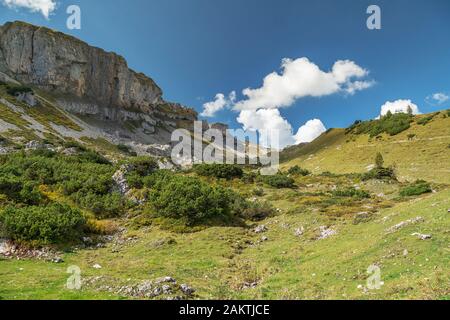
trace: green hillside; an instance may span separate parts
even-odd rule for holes
[[[299,165],[310,170],[315,173],[329,171],[333,173],[359,173],[368,171],[373,162],[374,157],[378,152],[382,153],[386,164],[395,166],[398,172],[398,176],[401,180],[408,181],[419,179],[445,183],[450,183],[450,118],[449,111],[443,111],[438,113],[415,116],[412,121],[409,129],[395,135],[384,133],[372,137],[368,134],[360,134],[350,133],[344,129],[332,129],[311,143],[299,146],[292,147],[284,151],[281,155],[282,167],[287,168],[294,165]]]
[[[223,165],[199,166],[171,171],[158,169],[156,158],[136,157],[125,145],[117,145],[93,134],[87,125],[58,107],[45,93],[36,92],[41,104],[35,109],[10,96],[0,85],[0,252],[0,281],[0,299],[378,299],[450,299],[448,259],[450,194],[450,115],[447,110],[436,114],[413,117],[399,115],[385,122],[362,122],[349,129],[332,129],[312,143],[291,148],[283,152],[282,172],[274,176],[261,176],[256,168]],[[373,167],[377,153],[381,153],[385,161],[377,169],[391,174],[390,166],[395,166],[394,175],[381,177],[361,175]],[[370,266],[380,268],[383,285],[378,289],[368,288],[368,281],[371,276],[367,271]],[[80,270],[81,287],[76,289],[66,287],[74,269]],[[378,132],[392,129],[394,135]]]
[[[258,199],[272,202],[279,210],[274,216],[240,226],[215,226],[199,228],[196,232],[178,233],[164,227],[155,221],[143,223],[139,218],[116,219],[108,221],[126,229],[103,247],[79,249],[62,254],[63,262],[58,264],[43,260],[27,259],[0,259],[0,296],[5,299],[102,299],[145,298],[145,296],[130,296],[120,288],[131,287],[163,277],[169,276],[196,289],[192,299],[430,299],[449,299],[448,210],[450,206],[450,189],[439,189],[437,193],[414,198],[398,199],[399,185],[368,182],[358,184],[372,196],[366,197],[337,197],[325,191],[335,184],[346,189],[358,182],[348,177],[332,177],[308,176],[295,179],[296,189],[274,189],[261,184],[264,194]],[[67,268],[74,265],[82,270],[83,286],[81,290],[69,290],[64,287],[68,278]],[[380,266],[383,284],[380,290],[366,289],[367,269],[372,265]],[[250,191],[255,185],[236,181],[219,183],[243,192]],[[430,234],[432,239],[421,240],[413,233]],[[253,229],[260,225],[266,226],[266,232],[256,234]],[[335,231],[321,239],[322,227]],[[381,192],[385,193],[384,197],[375,196]],[[401,222],[401,227],[392,229]],[[168,298],[164,295],[155,298]]]

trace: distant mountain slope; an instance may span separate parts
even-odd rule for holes
[[[367,134],[348,133],[346,129],[334,129],[330,130],[311,143],[292,147],[285,150],[281,153],[282,168],[286,168],[294,165],[298,165],[317,173],[328,171],[335,173],[350,173],[367,171],[373,163],[377,152],[381,152],[385,160],[386,165],[395,165],[398,171],[398,175],[401,180],[425,179],[431,181],[446,183],[450,183],[450,116],[449,111],[443,111],[438,113],[415,116],[410,128],[396,135],[391,136],[385,133],[372,138]]]

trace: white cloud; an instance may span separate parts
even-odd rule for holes
[[[426,102],[434,106],[440,106],[444,104],[450,100],[450,98],[447,94],[443,93],[434,93],[426,98]]]
[[[268,136],[268,141],[259,141],[265,147],[270,147],[278,149],[281,149],[289,145],[293,145],[295,142],[293,135],[293,131],[292,127],[287,120],[282,117],[278,109],[261,109],[257,110],[242,110],[239,115],[237,121],[242,124],[244,130],[258,131],[263,138]],[[278,135],[278,139],[274,138],[270,139],[271,135],[276,132]]]
[[[407,113],[409,108],[411,108],[413,114],[419,114],[421,113],[418,106],[415,104],[410,100],[400,100],[402,99],[392,102],[388,101],[381,107],[381,111],[380,115],[382,116],[386,115],[389,111],[392,113]]]
[[[311,62],[307,58],[303,57],[295,60],[285,59],[282,62],[282,70],[281,74],[274,72],[268,75],[264,78],[262,87],[255,89],[246,88],[242,93],[247,98],[236,103],[233,109],[240,110],[249,110],[266,109],[288,107],[295,103],[296,100],[306,96],[317,97],[329,95],[340,92],[345,92],[349,94],[353,94],[357,91],[366,89],[374,85],[374,81],[366,80],[361,80],[361,78],[366,77],[369,72],[350,60],[341,60],[336,62],[330,71],[326,72],[321,70],[317,65]]]
[[[56,0],[1,0],[3,4],[10,8],[24,8],[28,9],[32,12],[39,12],[47,19],[52,12],[56,9]]]
[[[237,120],[245,130],[257,130],[264,136],[267,132],[276,131],[279,136],[279,143],[273,142],[269,146],[280,149],[290,145],[303,142],[311,142],[327,129],[319,119],[310,120],[294,135],[292,126],[280,113],[279,109],[292,106],[299,99],[305,97],[320,97],[340,93],[353,95],[358,91],[364,90],[373,86],[376,82],[367,78],[369,71],[359,66],[355,62],[348,60],[342,60],[336,61],[330,71],[323,71],[315,64],[305,57],[293,60],[289,59],[283,59],[281,67],[281,73],[273,72],[266,76],[261,87],[256,89],[246,88],[242,92],[245,99],[237,101],[235,92],[232,92],[227,99],[224,94],[216,95],[215,100],[204,104],[203,116],[212,116],[218,111],[228,107],[240,112]]]
[[[220,93],[215,96],[215,100],[210,102],[205,103],[203,106],[203,111],[200,116],[207,117],[213,117],[217,114],[216,113],[231,105],[235,102],[236,96],[236,94],[233,90],[233,93],[232,91],[227,99],[224,94]]]
[[[267,136],[269,137],[269,141],[261,141],[262,145],[266,147],[270,146],[277,149],[282,149],[288,146],[301,143],[307,143],[311,142],[321,135],[326,129],[323,123],[318,119],[311,120],[301,127],[299,129],[296,135],[293,135],[293,129],[291,125],[287,120],[283,118],[278,109],[259,109],[257,110],[242,110],[239,115],[237,121],[242,124],[244,130],[258,131],[262,137]],[[274,140],[275,135],[270,142],[270,134],[277,131],[277,141]]]
[[[314,119],[309,121],[304,125],[300,127],[296,135],[294,136],[296,144],[304,143],[308,143],[313,141],[317,138],[323,133],[327,130],[321,120],[317,119]]]

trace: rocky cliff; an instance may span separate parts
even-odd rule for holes
[[[170,142],[170,134],[176,128],[181,127],[189,129],[193,121],[197,119],[197,114],[194,110],[175,103],[170,103],[163,100],[162,91],[152,79],[142,74],[129,69],[126,60],[121,56],[89,45],[71,36],[44,27],[40,27],[21,22],[9,22],[0,27],[0,81],[26,85],[50,95],[58,107],[76,116],[82,116],[81,120],[105,133],[107,137],[114,137],[116,142],[134,142],[146,144],[166,144]]]
[[[0,71],[14,79],[25,84],[33,85],[42,89],[95,102],[101,107],[116,107],[135,110],[148,111],[154,105],[162,102],[162,91],[153,80],[141,74],[129,69],[124,58],[120,56],[89,45],[75,38],[49,29],[20,22],[12,22],[0,27]]]

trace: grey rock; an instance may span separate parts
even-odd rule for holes
[[[387,233],[393,233],[409,225],[420,223],[425,221],[421,216],[403,221],[391,227],[386,230]]]
[[[413,233],[412,236],[415,236],[421,240],[427,240],[432,239],[432,236],[430,235],[417,233]]]
[[[56,257],[52,259],[51,262],[59,264],[59,263],[63,263],[64,261],[63,259],[59,257]]]
[[[73,156],[78,154],[79,152],[77,148],[73,147],[72,148],[68,148],[64,149],[61,153],[64,155],[69,156]]]
[[[24,93],[21,93],[16,95],[15,97],[17,100],[22,102],[28,105],[33,107],[37,105],[38,103],[38,102],[33,92],[28,92]]]
[[[321,226],[319,229],[320,233],[319,238],[318,236],[317,240],[321,240],[326,239],[336,234],[337,232],[334,230],[325,226]]]
[[[31,141],[30,141],[25,144],[25,149],[28,150],[32,150],[43,149],[44,147],[44,145],[37,141],[33,141],[35,140]]]
[[[266,226],[264,225],[259,225],[261,226],[257,226],[254,230],[255,233],[263,233],[267,231],[268,230]]]
[[[173,278],[169,276],[167,276],[162,278],[161,278],[157,280],[156,279],[156,283],[160,284],[161,283],[176,283],[176,280]]]
[[[159,295],[163,294],[163,290],[159,287],[155,287],[157,288],[153,289],[153,295],[156,296],[161,296]]]
[[[170,286],[168,285],[163,285],[162,288],[162,292],[165,294],[171,294],[172,292],[172,290]]]
[[[180,288],[183,293],[187,295],[193,295],[191,294],[195,293],[195,289],[194,289],[186,284],[181,284]]]
[[[295,229],[295,233],[294,231],[295,236],[297,236],[298,237],[303,235],[305,230],[304,229],[303,225],[302,227]]]

